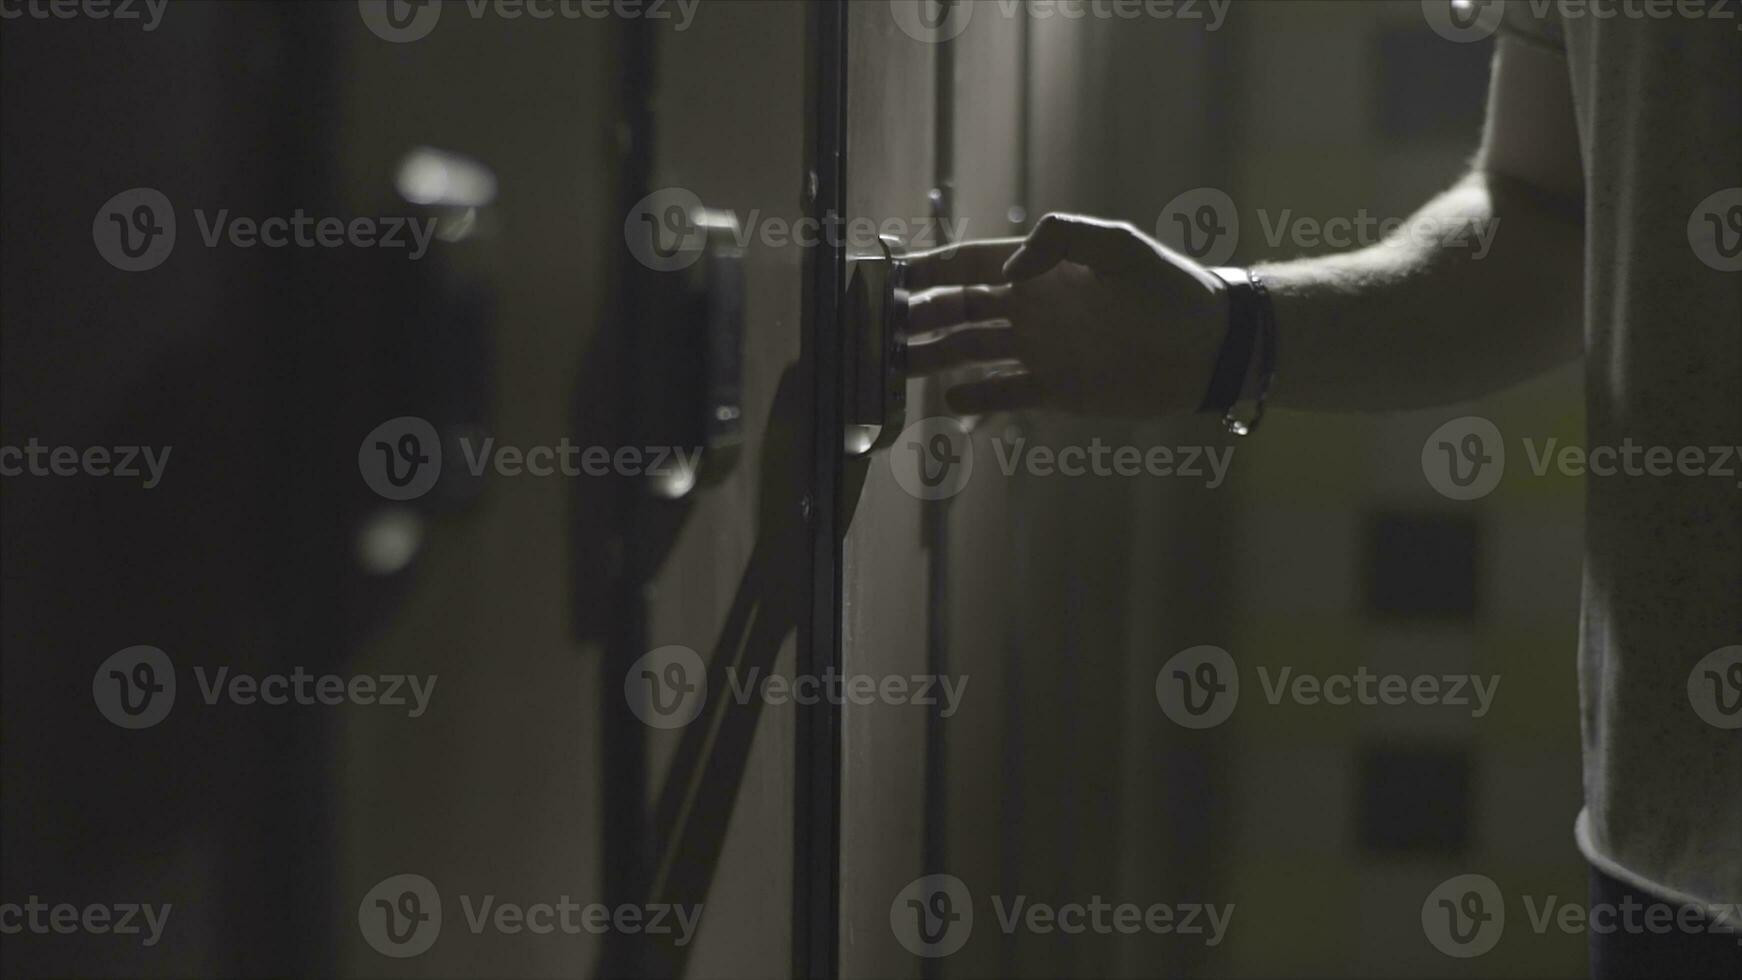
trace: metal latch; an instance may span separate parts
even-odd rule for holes
[[[649,472],[647,486],[653,496],[668,499],[682,498],[699,484],[715,483],[734,467],[742,442],[742,342],[746,291],[738,219],[728,211],[697,209],[688,216],[692,226],[678,247],[701,253],[685,260],[678,288],[650,299],[660,310],[644,328],[652,354],[650,388],[658,393],[645,408],[650,444],[697,451],[677,452],[658,473]]]
[[[846,340],[843,373],[845,394],[844,419],[844,450],[851,455],[860,455],[892,445],[905,423],[907,378],[907,323],[909,296],[905,250],[899,240],[886,236],[879,238],[879,254],[851,258],[845,313]]]

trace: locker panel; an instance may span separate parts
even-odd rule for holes
[[[1009,677],[1019,633],[1012,627],[1028,599],[1014,590],[1025,561],[1015,530],[1023,516],[1012,504],[1015,481],[997,466],[999,448],[1007,448],[1023,422],[1018,415],[1003,414],[971,420],[974,469],[958,494],[935,506],[941,627],[935,639],[938,670],[967,681],[967,692],[953,717],[936,719],[934,745],[941,753],[942,778],[934,781],[931,809],[936,864],[968,885],[984,910],[988,894],[1010,894],[1021,876],[1010,830],[1022,819],[1021,798],[1009,791],[1014,757],[1009,750],[1023,712],[1010,702],[1021,690]],[[1022,69],[1027,28],[1024,16],[992,16],[996,8],[982,7],[949,46],[949,124],[940,137],[951,141],[947,179],[954,226],[965,239],[1009,237],[1026,231],[1023,144],[1025,126]],[[939,964],[940,976],[975,977],[1011,974],[1010,942],[989,920],[978,923],[967,945]]]
[[[574,515],[569,504],[583,475],[483,477],[474,504],[433,520],[402,607],[358,655],[357,670],[430,672],[439,678],[428,713],[414,721],[374,712],[351,715],[340,734],[342,842],[337,920],[343,974],[358,976],[571,976],[588,970],[601,953],[601,938],[583,931],[540,935],[471,924],[487,895],[497,906],[601,902],[602,764],[597,721],[603,699],[622,695],[599,679],[600,643],[575,639],[570,532],[596,538],[600,531],[571,522],[605,522],[605,513]],[[461,274],[487,285],[494,298],[486,435],[505,447],[549,446],[584,437],[573,425],[570,406],[593,373],[612,285],[607,257],[620,240],[613,136],[621,120],[615,86],[621,25],[591,18],[549,22],[463,16],[455,5],[426,37],[397,45],[370,34],[354,11],[346,11],[345,186],[359,209],[382,207],[408,151],[423,145],[463,154],[490,168],[499,190],[473,237],[447,247]],[[429,950],[404,959],[382,954],[359,929],[359,917],[375,885],[401,873],[425,877],[441,898],[442,920]],[[444,470],[465,465],[464,454],[450,445]],[[551,91],[573,92],[566,100],[537,97]]]
[[[645,500],[641,509],[641,563],[647,570],[645,652],[676,645],[694,651],[707,666],[705,707],[681,728],[647,728],[646,801],[652,901],[703,905],[699,931],[688,948],[665,944],[643,950],[648,975],[703,977],[781,976],[791,972],[796,705],[742,694],[772,675],[793,676],[799,628],[810,589],[806,501],[810,471],[812,381],[801,361],[805,243],[806,13],[804,5],[773,1],[704,4],[687,30],[662,30],[657,38],[651,187],[656,218],[676,199],[732,215],[743,247],[742,442],[729,472],[676,501]],[[680,289],[681,273],[652,272],[651,289]],[[682,399],[683,392],[647,391],[646,399]]]
[[[842,709],[840,976],[848,978],[918,976],[918,961],[897,943],[891,929],[891,903],[903,888],[921,874],[925,847],[926,712],[918,706],[847,703]],[[846,217],[913,227],[931,214],[930,194],[935,176],[934,133],[936,46],[909,35],[898,25],[899,6],[877,0],[847,4]],[[842,548],[841,642],[844,673],[876,677],[920,675],[927,671],[929,572],[926,563],[921,504],[898,486],[884,451],[847,461],[841,504],[845,527]],[[925,392],[917,381],[908,385],[909,423]],[[852,248],[862,254],[875,247],[867,241]]]

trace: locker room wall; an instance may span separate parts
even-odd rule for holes
[[[1338,671],[1499,674],[1502,682],[1493,714],[1476,725],[1435,708],[1372,710],[1250,706],[1245,694],[1231,723],[1207,733],[1186,732],[1164,721],[1154,751],[1187,754],[1200,771],[1190,803],[1213,815],[1195,834],[1204,854],[1183,868],[1240,904],[1229,942],[1200,963],[1205,976],[1311,976],[1352,969],[1371,976],[1445,973],[1449,963],[1422,940],[1417,913],[1426,891],[1453,874],[1476,870],[1505,878],[1510,893],[1583,895],[1586,872],[1569,832],[1581,798],[1575,665],[1582,499],[1576,482],[1562,477],[1507,479],[1493,496],[1472,505],[1444,500],[1421,477],[1420,447],[1436,426],[1463,415],[1485,415],[1504,429],[1575,440],[1583,428],[1578,372],[1570,369],[1470,405],[1372,419],[1276,413],[1260,436],[1239,446],[1215,546],[1224,562],[1218,587],[1197,592],[1189,610],[1165,601],[1160,616],[1207,615],[1214,624],[1191,640],[1164,626],[1149,669],[1192,642],[1224,645],[1247,671],[1258,664]],[[1106,125],[1121,145],[1103,176],[1105,212],[1151,229],[1173,196],[1200,186],[1223,189],[1235,200],[1242,223],[1234,265],[1311,254],[1328,247],[1268,242],[1263,221],[1277,222],[1285,210],[1322,221],[1359,213],[1402,218],[1459,176],[1477,145],[1491,44],[1452,45],[1428,32],[1415,2],[1300,4],[1264,0],[1235,4],[1223,29],[1209,34],[1146,22],[1118,33],[1110,63],[1116,89],[1145,92],[1145,99],[1111,103]],[[1550,934],[1513,943],[1459,967],[1471,976],[1573,975],[1585,969],[1582,937]],[[1396,575],[1404,592],[1429,598],[1427,613],[1387,609],[1374,585]],[[1179,583],[1193,577],[1193,563],[1174,559],[1179,526],[1147,539]],[[1176,809],[1182,787],[1175,771],[1164,785]],[[1398,772],[1436,773],[1427,783],[1398,782]],[[1411,529],[1448,527],[1454,534],[1423,537]],[[1170,83],[1190,86],[1185,97],[1169,98]]]
[[[1438,881],[1469,868],[1506,870],[1521,891],[1580,895],[1584,873],[1567,831],[1579,797],[1573,668],[1580,503],[1569,480],[1518,481],[1475,508],[1438,498],[1415,465],[1423,439],[1443,421],[1474,412],[1520,428],[1542,418],[1564,439],[1579,431],[1577,379],[1565,372],[1473,405],[1370,421],[1277,414],[1261,438],[1238,445],[1231,484],[1217,492],[1171,480],[1107,488],[1028,478],[975,482],[945,507],[949,669],[971,673],[976,695],[994,691],[995,710],[973,697],[943,732],[948,843],[935,856],[974,890],[1236,902],[1237,926],[1221,949],[1155,938],[1003,937],[983,929],[938,969],[942,975],[1315,975],[1349,966],[1379,975],[1405,962],[1432,974],[1445,965],[1419,934],[1419,898]],[[1423,25],[1416,4],[1239,4],[1217,32],[1179,21],[1029,20],[1025,201],[1030,217],[1058,208],[1125,218],[1151,231],[1172,197],[1197,186],[1227,190],[1247,225],[1233,263],[1292,257],[1310,248],[1266,243],[1263,224],[1287,210],[1321,220],[1368,211],[1401,218],[1458,176],[1476,143],[1489,48],[1451,51]],[[1236,723],[1211,732],[1183,732],[1155,710],[1154,673],[1172,653],[1203,642],[1228,647],[1244,665],[1503,675],[1496,717],[1479,726],[1430,708],[1319,717],[1306,708],[1245,709]],[[1122,428],[1035,415],[975,420],[976,458],[996,431],[1058,446],[1100,438],[1142,445],[1230,445],[1199,421]],[[1375,587],[1400,549],[1420,564],[1404,591],[1478,598],[1468,613],[1410,615],[1386,608]],[[1518,945],[1480,964],[1481,975],[1580,969],[1579,939],[1557,935]],[[1447,521],[1474,532],[1445,544],[1404,544]],[[1542,805],[1522,815],[1492,805],[1528,784]],[[997,118],[999,100],[973,88],[957,104]],[[1343,928],[1309,912],[1331,903],[1358,910]],[[1396,784],[1398,769],[1434,775],[1440,785]],[[963,168],[958,197],[994,167]],[[955,47],[968,60],[978,18]],[[1461,566],[1460,541],[1475,542],[1468,573]]]
[[[1009,891],[1051,901],[1175,902],[1226,901],[1213,881],[1214,854],[1200,845],[1217,818],[1211,792],[1220,761],[1214,747],[1190,739],[1182,746],[1155,709],[1155,650],[1193,645],[1218,632],[1222,610],[1210,600],[1226,577],[1221,537],[1227,510],[1225,495],[1184,479],[1067,479],[1027,476],[1013,481],[1022,572],[1013,587],[1021,624],[1012,658],[1024,675],[1019,724],[1010,727],[1016,750],[1007,768],[1024,804],[1007,862]],[[1139,103],[1150,111],[1191,118],[1204,105],[1199,91],[1131,83],[1120,45],[1137,24],[1106,19],[1033,18],[1030,23],[1029,209],[1033,218],[1055,209],[1124,218],[1121,189],[1108,175],[1125,173],[1136,129],[1155,123],[1126,117]],[[1002,969],[1022,976],[1191,974],[1200,970],[1201,947],[1162,936],[1018,935],[1003,951]],[[1102,443],[1141,447],[1222,445],[1227,437],[1203,420],[1140,424],[1029,413],[1012,420],[1011,435],[1056,448]],[[1215,78],[1217,66],[1199,31],[1174,25],[1158,31],[1141,64],[1200,81]],[[1170,161],[1215,163],[1214,146],[1188,132],[1166,136]]]

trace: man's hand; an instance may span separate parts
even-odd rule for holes
[[[1141,418],[1195,411],[1204,399],[1229,319],[1227,288],[1216,276],[1126,224],[1049,213],[1026,239],[981,241],[917,254],[911,259],[910,364],[916,374],[934,374],[981,367],[992,373],[948,388],[945,396],[954,411],[972,415],[1030,407],[1054,408],[1089,415]]]

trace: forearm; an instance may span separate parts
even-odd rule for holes
[[[1277,406],[1326,411],[1378,411],[1414,409],[1463,401],[1511,385],[1576,357],[1582,351],[1582,230],[1577,210],[1526,184],[1478,171],[1422,209],[1384,242],[1363,250],[1260,267],[1275,302],[1280,368],[1270,397]]]

